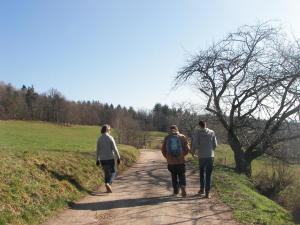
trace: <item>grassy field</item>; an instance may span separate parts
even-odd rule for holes
[[[37,122],[9,121],[0,121],[0,156],[2,161],[0,165],[0,225],[9,224],[13,225],[26,224],[37,224],[43,221],[48,217],[54,214],[56,210],[65,206],[75,200],[92,191],[96,185],[102,183],[102,172],[100,168],[95,166],[95,154],[96,140],[99,134],[99,128],[95,126],[76,126],[66,127],[49,123]],[[138,150],[132,147],[124,145],[118,145],[123,160],[119,168],[121,170],[130,165],[138,158]]]
[[[216,160],[215,181],[215,185],[222,200],[234,209],[234,215],[237,220],[245,223],[264,224],[283,224],[281,225],[290,224],[294,224],[292,221],[292,215],[276,203],[260,194],[255,189],[256,180],[262,173],[273,174],[272,160],[266,157],[262,157],[254,161],[252,165],[253,169],[253,175],[251,180],[244,176],[236,174],[233,170],[234,164],[233,153],[228,145],[221,145],[217,148],[215,162]],[[290,172],[294,175],[294,179],[295,183],[280,193],[278,197],[282,198],[283,203],[290,203],[297,201],[297,197],[299,200],[299,193],[300,189],[299,182],[300,182],[296,175],[300,172],[300,165],[294,165],[289,168]],[[287,207],[291,211],[293,211],[293,206]]]
[[[164,138],[164,137],[168,134],[164,132],[152,131],[147,131],[145,135],[146,139],[146,146],[144,147],[151,149],[160,149]]]
[[[0,121],[0,148],[5,149],[23,151],[38,151],[42,150],[53,151],[76,151],[85,152],[94,151],[97,138],[100,132],[99,127],[95,126],[83,126],[75,125],[70,127],[43,122],[8,121]]]
[[[215,159],[218,164],[226,165],[230,167],[234,167],[235,165],[233,153],[229,145],[220,145],[216,151],[216,157]],[[268,171],[266,172],[271,173],[273,172],[272,167],[272,162],[277,161],[279,161],[275,159],[271,159],[270,157],[263,156],[252,162],[252,173],[253,177],[257,176],[258,175],[263,171]],[[300,174],[300,165],[295,165],[290,165],[289,168],[294,171],[295,174]]]

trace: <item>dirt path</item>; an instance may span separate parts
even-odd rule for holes
[[[232,218],[232,213],[230,209],[219,201],[214,195],[211,199],[206,199],[195,196],[199,188],[198,183],[198,175],[193,173],[189,168],[187,171],[187,198],[177,197],[171,196],[172,190],[170,181],[171,177],[166,168],[166,163],[159,151],[144,150],[138,163],[118,177],[113,184],[113,194],[108,194],[104,193],[104,187],[100,188],[103,192],[96,193],[95,196],[88,196],[80,201],[75,203],[71,208],[66,210],[55,218],[43,224],[46,225],[89,225],[112,224],[118,225],[127,224],[138,224],[142,225],[163,224],[212,224],[233,225],[237,224]]]

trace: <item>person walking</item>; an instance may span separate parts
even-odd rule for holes
[[[101,135],[98,139],[97,143],[96,162],[97,167],[101,164],[101,165],[103,169],[105,177],[105,182],[106,192],[108,193],[112,193],[112,188],[111,186],[114,179],[116,175],[115,164],[115,157],[117,160],[117,164],[121,163],[120,162],[120,155],[113,137],[109,134],[110,132],[110,126],[106,124],[102,126],[101,131]]]
[[[167,159],[168,169],[171,174],[173,190],[173,194],[176,195],[179,193],[179,189],[180,187],[182,197],[186,197],[186,187],[185,164],[185,160],[184,156],[187,155],[190,149],[188,143],[187,139],[184,135],[179,133],[178,127],[175,125],[171,125],[169,134],[165,138],[161,149],[163,156]]]
[[[217,144],[217,140],[214,131],[207,128],[206,126],[206,122],[204,121],[200,121],[199,124],[199,128],[196,129],[193,136],[192,141],[192,148],[191,153],[195,158],[195,153],[197,153],[198,161],[199,159],[200,182],[200,189],[198,193],[200,195],[205,195],[206,198],[210,198],[211,180],[212,173],[213,169],[214,157],[214,151],[216,148]]]

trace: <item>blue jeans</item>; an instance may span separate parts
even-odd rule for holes
[[[179,188],[179,187],[186,186],[185,166],[185,164],[182,164],[170,165],[169,163],[168,168],[168,169],[171,173],[172,179],[172,185],[175,192],[177,192]]]
[[[201,190],[205,190],[206,193],[209,193],[211,188],[211,177],[213,169],[214,158],[212,157],[208,157],[210,158],[200,158],[199,161],[200,179],[200,188]]]
[[[112,183],[114,179],[116,174],[115,169],[115,163],[114,159],[110,159],[112,160],[101,160],[101,165],[104,171],[105,179],[105,183],[107,183],[112,184]]]

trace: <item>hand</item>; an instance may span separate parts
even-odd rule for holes
[[[120,158],[117,159],[117,163],[119,166],[120,162]]]
[[[98,166],[100,165],[100,161],[98,159],[96,162],[97,167]]]

